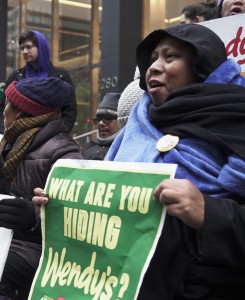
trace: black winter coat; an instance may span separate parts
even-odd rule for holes
[[[236,200],[215,198],[205,195],[205,222],[202,230],[197,236],[197,232],[182,224],[179,220],[174,217],[167,215],[162,235],[159,241],[154,255],[144,279],[137,300],[158,300],[162,299],[173,300],[240,300],[245,299],[245,241],[244,237],[245,219],[245,205],[234,201]]]
[[[70,102],[65,105],[62,110],[62,117],[69,131],[69,133],[72,129],[76,120],[77,112],[77,106],[75,92],[73,89],[73,93],[70,99]],[[54,67],[50,61],[49,72],[49,77],[58,77],[73,86],[73,84],[70,76],[66,70],[62,68]],[[8,85],[14,81],[18,81],[26,78],[26,71],[25,67],[24,67],[14,71],[9,77],[6,82],[5,86],[5,90],[8,86]]]
[[[96,139],[94,139],[85,144],[82,150],[83,158],[87,160],[104,160],[104,158],[106,155],[113,141],[114,140],[110,140],[108,143],[104,143],[102,144]]]
[[[30,200],[34,195],[34,188],[38,187],[43,188],[45,187],[46,180],[53,164],[59,159],[64,159],[68,158],[73,159],[82,159],[81,151],[77,143],[70,137],[67,129],[62,119],[59,120],[51,121],[44,126],[37,134],[34,138],[28,150],[25,154],[16,171],[16,188],[22,191]],[[38,226],[36,230],[27,232],[21,232],[15,229],[14,238],[22,240],[33,241],[31,242],[41,243],[41,235],[40,226]],[[6,189],[5,192],[7,194]]]

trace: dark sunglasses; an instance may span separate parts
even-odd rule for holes
[[[98,118],[94,118],[93,121],[96,126],[100,121],[103,121],[103,123],[107,124],[111,124],[110,123],[117,118],[112,117],[114,118],[108,117],[102,117]]]

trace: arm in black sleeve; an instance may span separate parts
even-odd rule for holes
[[[203,262],[210,263],[216,265],[243,268],[245,267],[245,202],[242,204],[230,199],[213,198],[205,195],[205,218],[202,236],[202,242]]]

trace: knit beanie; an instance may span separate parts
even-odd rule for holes
[[[102,101],[99,105],[96,113],[96,117],[104,116],[105,117],[117,118],[118,114],[117,113],[118,102],[121,94],[119,93],[106,93],[104,96]]]
[[[60,79],[55,77],[51,77],[47,78],[35,77],[37,78],[29,78],[18,81],[12,82],[7,88],[5,92],[8,101],[14,105],[17,109],[31,116],[37,116],[45,114],[56,110],[60,110],[69,102],[73,87],[66,82]]]
[[[129,115],[134,106],[139,100],[142,96],[144,92],[139,86],[139,75],[140,77],[139,71],[137,66],[135,73],[134,80],[128,84],[121,94],[118,104],[118,116],[117,121],[120,128],[123,128],[126,124],[128,120]]]

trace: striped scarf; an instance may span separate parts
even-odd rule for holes
[[[12,147],[8,154],[7,153],[6,159],[3,165],[3,172],[5,176],[6,182],[10,187],[15,185],[14,177],[18,166],[28,149],[33,139],[36,135],[44,126],[47,122],[61,118],[61,113],[56,111],[42,115],[33,117],[28,117],[17,120],[5,131],[3,138],[0,144],[0,152],[1,156],[6,144],[12,145]]]

